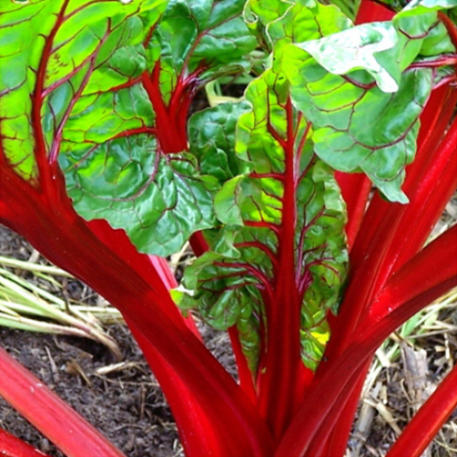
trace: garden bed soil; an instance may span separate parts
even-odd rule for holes
[[[107,331],[117,342],[123,355],[121,366],[105,375],[99,371],[108,370],[117,362],[106,347],[90,340],[80,338],[34,333],[0,327],[0,343],[13,357],[30,370],[91,423],[129,457],[179,457],[183,455],[173,418],[159,387],[130,332],[124,324],[108,326]],[[4,401],[0,397],[0,427],[27,441],[50,456],[64,457],[55,447]],[[26,260],[38,256],[35,250],[23,239],[4,227],[0,226],[0,254]],[[234,366],[225,335],[202,327],[203,337],[220,361],[233,372]],[[68,298],[94,304],[98,297],[86,286],[76,280],[66,280],[65,291],[57,289],[50,291]],[[24,272],[26,279],[37,280]]]

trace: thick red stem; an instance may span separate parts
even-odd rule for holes
[[[346,345],[350,343],[363,316],[367,311],[373,297],[376,293],[376,280],[380,272],[382,262],[387,255],[390,242],[394,235],[396,227],[398,227],[399,221],[389,221],[385,220],[380,223],[378,231],[371,241],[373,248],[366,252],[364,262],[350,271],[349,283],[337,319],[333,322],[332,329],[332,336],[326,348],[325,357],[329,359],[337,358],[341,352],[345,349]]]
[[[359,402],[360,396],[371,361],[371,357],[370,359],[348,385],[345,390],[344,394],[340,395],[341,401],[337,401],[328,415],[328,419],[323,423],[313,440],[313,442],[308,451],[309,457],[342,457],[346,454],[347,444],[356,412]]]
[[[203,233],[199,232],[195,232],[191,237],[190,240],[190,244],[193,251],[196,256],[200,256],[201,255],[209,250],[209,246],[207,242],[204,237]]]
[[[357,335],[339,357],[329,362],[321,362],[321,373],[307,391],[305,401],[284,435],[277,449],[275,457],[304,457],[313,439],[346,386],[368,360],[371,355],[387,336],[408,319],[432,301],[457,285],[457,254],[449,249],[450,244],[456,246],[457,225],[446,232],[425,248],[401,269],[386,285],[377,301],[389,303],[391,311],[377,322],[365,321],[360,324]]]
[[[457,277],[457,225],[454,225],[426,247],[405,265],[396,273],[391,278],[377,297],[373,304],[373,308],[372,319],[381,320],[393,312],[397,307],[401,307],[403,302],[409,300],[412,294],[433,288],[439,280],[443,281]]]
[[[392,246],[389,254],[391,266],[385,274],[396,271],[410,259],[425,242],[442,213],[445,207],[457,188],[457,118],[453,123],[439,146],[435,151],[433,163],[429,165],[428,172],[421,178],[421,183],[412,197],[410,203],[404,212],[401,227],[392,241]],[[415,214],[420,214],[420,217],[416,218],[414,226],[406,230],[409,221],[413,219]],[[398,250],[399,244],[403,249]]]
[[[23,441],[1,429],[0,430],[0,455],[4,457],[47,457],[45,454],[37,450]]]
[[[42,383],[7,354],[4,350],[0,348],[0,395],[15,408],[38,429],[44,433],[51,441],[69,457],[124,457],[122,453],[118,450],[104,437]],[[7,438],[0,435],[0,456],[2,439]],[[24,457],[33,457],[33,454],[24,454]]]
[[[241,387],[246,394],[251,400],[255,405],[257,396],[254,383],[254,374],[250,371],[247,360],[243,352],[242,347],[240,342],[239,333],[235,325],[228,330],[228,331],[235,360],[237,367],[238,375],[239,379],[239,383]]]
[[[345,227],[346,231],[348,247],[350,251],[361,225],[365,211],[367,202],[372,185],[369,179],[364,174],[351,174],[340,172],[336,172],[335,177],[341,189],[343,198],[346,204],[348,220]]]
[[[332,411],[329,415],[332,419],[337,417],[336,428],[334,431],[333,438],[330,442],[329,446],[330,452],[327,456],[337,456],[344,455],[350,430],[360,392],[367,369],[368,371],[369,364],[367,364],[361,371],[359,375],[360,389],[355,387],[350,395],[352,398],[352,409],[349,404],[339,417],[337,411]],[[329,427],[329,422],[326,421],[325,425],[321,429],[321,433],[313,440],[316,442],[327,441],[327,436],[326,432]],[[379,307],[380,311],[377,311],[378,306],[376,306],[372,316],[377,316],[386,314],[382,307]],[[455,273],[457,274],[457,263],[454,262]],[[454,235],[455,239],[454,245],[457,244],[457,235]],[[384,300],[384,306],[386,306],[389,302]],[[457,257],[457,246],[455,249],[455,254]],[[339,406],[338,404],[334,407],[339,410]],[[320,378],[316,378],[316,382],[318,382]],[[352,383],[356,386],[357,386],[357,383]],[[452,242],[450,247],[452,250]],[[310,450],[310,455],[313,455]],[[452,240],[452,233],[450,237]]]
[[[177,374],[195,395],[202,407],[217,422],[216,417],[226,417],[226,427],[237,429],[240,437],[239,447],[245,446],[253,455],[264,456],[268,447],[268,433],[248,400],[231,378],[187,327],[157,272],[146,282],[123,260],[101,243],[72,209],[69,201],[65,200],[64,183],[60,181],[62,194],[54,207],[49,207],[46,199],[10,170],[0,167],[0,200],[8,202],[12,212],[11,219],[4,222],[26,237],[53,262],[66,269],[90,285],[124,313],[150,341],[173,368]]]
[[[267,329],[266,355],[263,366],[259,369],[260,375],[258,381],[260,414],[266,419],[275,436],[279,437],[289,422],[297,402],[297,383],[303,375],[299,368],[301,364],[300,349],[300,312],[301,302],[295,277],[295,233],[297,217],[296,204],[296,177],[294,150],[295,135],[294,130],[292,102],[289,98],[286,105],[287,121],[287,138],[280,141],[284,148],[285,166],[283,184],[282,211],[283,217],[278,236],[278,264],[273,293],[270,315],[268,316]]]
[[[369,0],[362,0],[355,22],[357,24],[367,23],[369,22],[386,21],[391,20],[394,14],[393,10],[390,10],[385,6],[379,4]]]
[[[411,171],[416,177],[416,183],[410,179],[404,185],[410,192],[410,203],[406,206],[392,205],[384,214],[385,220],[398,221],[398,227],[390,243],[389,250],[380,268],[375,289],[379,290],[389,277],[410,259],[420,248],[425,242],[442,213],[445,206],[457,188],[457,163],[455,153],[457,142],[457,120],[455,120],[442,141],[436,147],[434,144],[433,161],[428,158],[427,150],[420,151],[417,164]],[[454,92],[451,107],[454,107],[456,97]],[[447,123],[448,117],[442,127],[443,131]],[[381,311],[372,309],[371,314]],[[414,219],[415,223],[411,225],[410,221]],[[452,112],[448,111],[449,118]],[[397,246],[403,247],[400,251]],[[422,170],[417,169],[422,165]]]
[[[433,90],[427,103],[420,117],[421,128],[420,128],[417,140],[418,151],[416,157],[420,157],[425,151],[432,151],[440,142],[444,132],[450,121],[453,115],[456,102],[457,92],[451,83],[446,83]],[[407,173],[406,181],[412,180],[411,173]],[[429,161],[433,161],[433,154],[428,153]],[[413,168],[411,165],[409,168]]]
[[[219,423],[212,422],[211,418],[201,406],[195,395],[177,375],[174,370],[136,326],[132,321],[126,320],[129,327],[142,350],[154,374],[157,379],[166,398],[175,419],[181,442],[187,457],[199,457],[203,455],[210,457],[219,457],[234,456],[240,450],[237,444],[230,440],[228,435],[229,431],[224,423],[224,417],[220,418]]]
[[[155,125],[156,135],[161,152],[165,154],[182,152],[188,150],[187,133],[187,116],[189,107],[194,95],[192,85],[195,84],[195,78],[186,79],[181,76],[178,79],[177,84],[172,94],[172,99],[168,105],[164,102],[160,87],[160,60],[157,61],[151,74],[144,72],[142,76],[142,83],[152,105],[155,113]]]
[[[170,366],[155,348],[141,333],[132,322],[128,322],[129,326],[133,333],[162,389],[176,421],[181,443],[187,456],[199,456],[203,453],[209,456],[225,456],[224,451],[229,448],[220,449],[220,443],[224,442],[226,437],[222,436],[217,437],[218,427],[210,427],[208,418],[204,410],[200,407],[193,394],[179,378]],[[176,281],[169,268],[166,260],[158,257],[139,254],[122,230],[114,230],[103,220],[95,220],[88,223],[93,233],[108,246],[120,255],[129,260],[129,265],[147,281],[156,271],[165,286],[170,289],[177,286]],[[190,316],[186,321],[187,325],[195,335],[201,338],[193,320]]]
[[[405,183],[403,189],[410,198],[421,184],[422,179],[428,172],[435,159],[434,151],[437,149],[446,130],[454,110],[457,97],[457,91],[449,84],[433,91],[421,117],[421,127],[418,138],[418,150],[414,162],[407,167]],[[365,215],[360,233],[355,247],[351,253],[351,265],[355,267],[364,262],[365,254],[373,245],[372,241],[379,229],[381,222],[387,218],[388,212],[395,213],[390,215],[392,221],[397,220],[400,216],[399,212],[407,210],[405,205],[391,204],[387,202],[377,194],[375,194]],[[408,234],[411,227],[407,227]]]
[[[114,229],[104,220],[93,220],[85,223],[87,226],[96,237],[118,256],[126,260],[127,264],[131,268],[147,282],[151,282],[152,278],[163,286],[167,291],[177,286],[176,281],[165,258],[150,255],[140,254],[127,236],[124,230]],[[197,338],[201,340],[201,336],[191,316],[184,318],[185,324],[194,334]]]

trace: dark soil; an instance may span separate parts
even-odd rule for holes
[[[160,389],[137,345],[126,326],[119,324],[108,328],[108,332],[116,339],[123,354],[124,367],[105,375],[97,374],[97,370],[111,365],[116,362],[106,347],[92,341],[73,337],[53,336],[8,329],[0,327],[0,344],[17,360],[31,371],[83,416],[129,457],[179,457],[183,455],[173,418]],[[27,441],[51,456],[64,457],[55,447],[7,404],[0,397],[0,427]],[[24,240],[0,225],[0,255],[10,255],[20,259],[28,259],[36,254]],[[225,335],[202,327],[203,337],[218,359],[233,373],[234,366]],[[66,291],[75,299],[83,299],[88,302],[96,302],[96,295],[77,280],[70,280],[66,285]]]
[[[108,350],[104,347],[91,341],[0,329],[0,336],[3,347],[20,362],[28,368],[130,457],[167,457],[180,454],[170,451],[179,449],[177,435],[173,420],[159,387],[150,373],[147,365],[125,326],[120,325],[110,328],[110,332],[116,339],[122,349],[126,361],[130,362],[125,369],[104,376],[96,374],[96,370],[114,362]],[[7,430],[33,444],[43,451],[53,456],[62,456],[53,446],[7,405],[1,400],[0,407],[0,424]]]

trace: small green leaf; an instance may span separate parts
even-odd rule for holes
[[[250,108],[246,102],[235,102],[233,103],[224,103],[220,104],[215,107],[206,109],[196,113],[189,119],[189,139],[191,152],[198,158],[200,165],[203,174],[209,174],[217,178],[221,183],[243,172],[240,160],[235,161],[233,155],[230,151],[234,144],[235,138],[235,126],[240,116]]]
[[[218,193],[215,198],[215,209],[217,217],[222,223],[232,225],[244,225],[241,216],[241,212],[239,208],[237,200],[238,196],[243,190],[239,188],[244,178],[243,176],[238,176],[226,182]]]

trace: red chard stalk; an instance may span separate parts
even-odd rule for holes
[[[0,11],[0,222],[27,238],[48,259],[83,280],[120,310],[168,399],[186,457],[344,457],[360,393],[375,350],[397,327],[457,284],[457,229],[455,225],[427,244],[432,229],[457,188],[456,122],[457,1],[275,0],[3,0]],[[0,394],[69,457],[115,457],[123,454],[6,354],[0,352]],[[420,410],[387,455],[419,457],[457,405],[454,369]],[[235,380],[205,346],[192,317],[229,334],[238,372]],[[196,255],[178,285],[164,258],[180,251],[188,241]],[[42,454],[20,440],[0,430],[0,456],[35,457]]]

